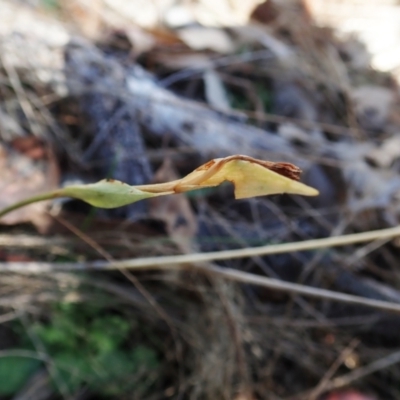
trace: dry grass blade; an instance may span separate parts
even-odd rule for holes
[[[70,244],[70,240],[60,237],[40,237],[31,235],[23,234],[18,235],[16,234],[0,234],[0,246],[8,247],[29,248],[45,248],[51,246],[55,246]]]
[[[225,268],[212,265],[192,265],[189,267],[207,273],[217,275],[226,279],[255,285],[295,294],[335,301],[360,305],[386,311],[400,313],[400,304],[385,301],[369,299],[352,295],[283,281],[276,279],[261,276],[229,268]],[[63,270],[70,271],[104,270],[121,269],[166,269],[183,268],[178,265],[169,264],[163,265],[152,264],[147,266],[133,265],[132,261],[140,261],[139,260],[131,260],[111,262],[103,261],[96,261],[84,263],[56,263],[34,262],[18,262],[0,263],[0,271],[16,272],[23,273],[44,273]]]
[[[334,236],[327,238],[263,246],[232,250],[168,256],[151,257],[114,261],[112,266],[103,261],[89,263],[87,267],[82,266],[78,268],[79,263],[70,269],[101,268],[112,269],[119,268],[144,269],[153,267],[158,268],[187,264],[250,257],[320,249],[343,246],[380,239],[380,240],[393,238],[400,235],[400,226],[397,227],[339,236]],[[22,272],[24,268],[32,272],[46,272],[54,269],[45,266],[54,264],[33,262],[35,263],[26,263],[24,267],[19,266],[19,263],[0,263],[1,269],[12,271]],[[5,245],[9,244],[5,239],[0,238]],[[65,269],[70,268],[66,264]]]
[[[138,259],[117,261],[118,266],[128,268],[137,268],[160,267],[181,264],[197,263],[231,259],[293,252],[320,249],[343,246],[375,240],[393,238],[400,235],[400,226],[397,227],[346,235],[337,236],[333,236],[326,238],[272,245],[231,250],[202,253],[196,253],[185,255],[154,257],[149,257]]]
[[[348,385],[355,381],[373,373],[377,372],[381,370],[389,367],[396,364],[400,363],[400,351],[392,353],[369,364],[363,367],[357,369],[349,373],[339,377],[335,378],[329,386],[328,389],[340,388]]]
[[[215,274],[227,279],[256,285],[306,296],[321,298],[329,300],[355,304],[400,313],[400,304],[389,302],[364,298],[352,295],[282,281],[232,269],[202,264],[211,261],[260,255],[273,254],[348,245],[377,239],[390,238],[400,235],[400,226],[392,228],[320,239],[259,247],[225,251],[171,256],[153,257],[113,261],[105,261],[101,260],[83,263],[57,263],[35,262],[18,262],[0,263],[0,271],[4,271],[24,273],[43,273],[61,270],[75,271],[86,270],[137,269],[168,269],[183,268],[188,265],[202,271]]]
[[[359,343],[359,339],[353,339],[347,347],[343,350],[339,356],[331,366],[326,372],[317,386],[309,393],[304,396],[304,400],[316,400],[321,394],[325,392],[327,387],[331,382],[334,375],[338,369],[343,363],[346,359],[354,350]]]

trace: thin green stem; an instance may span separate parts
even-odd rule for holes
[[[31,197],[29,198],[13,204],[12,205],[1,210],[0,211],[0,218],[4,217],[7,214],[13,211],[30,204],[38,202],[47,200],[51,200],[58,197],[62,197],[59,190],[49,192]]]

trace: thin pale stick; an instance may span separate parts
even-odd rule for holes
[[[335,378],[331,383],[327,389],[331,390],[331,389],[343,387],[348,385],[356,380],[360,379],[366,376],[384,369],[396,364],[400,363],[400,351],[397,351],[375,361],[363,367],[361,367],[351,372],[340,377]]]
[[[117,269],[118,265],[123,268],[126,267],[131,269],[135,268],[139,269],[141,268],[145,269],[150,267],[175,266],[179,264],[186,264],[249,257],[276,254],[336,247],[376,240],[390,239],[400,235],[400,226],[396,227],[347,235],[334,236],[326,238],[272,245],[232,250],[169,256],[150,257],[124,260],[113,262],[113,267],[109,266],[108,268]],[[100,262],[96,262],[96,268],[105,268]],[[34,263],[36,266],[41,265],[45,268],[46,263]],[[65,269],[78,269],[68,267]],[[13,268],[17,268],[16,264]],[[3,262],[3,268],[5,267]]]
[[[360,305],[386,311],[400,313],[400,304],[392,302],[370,299],[343,293],[283,281],[253,274],[229,268],[225,268],[212,265],[191,265],[186,266],[192,270],[197,270],[218,275],[226,279],[251,284],[285,292],[298,294],[310,297]],[[144,266],[131,265],[130,260],[109,263],[101,260],[97,261],[82,263],[57,263],[35,262],[0,262],[0,272],[37,273],[44,273],[63,270],[70,271],[109,270],[125,268],[138,270],[145,269],[183,269],[182,265],[156,265]]]
[[[389,239],[400,235],[400,226],[397,227],[346,235],[334,236],[326,238],[272,245],[231,250],[168,256],[151,257],[114,261],[112,267],[108,265],[108,268],[117,269],[117,268],[146,269],[152,267],[158,268],[172,266],[215,261],[222,260],[267,255],[319,249],[342,246],[370,241],[378,239]],[[104,263],[99,262],[87,263],[95,268],[105,268]]]
[[[349,345],[343,350],[339,356],[331,366],[326,372],[316,387],[309,393],[304,396],[304,400],[316,400],[321,394],[325,392],[327,387],[328,387],[333,376],[346,359],[351,355],[355,348],[359,343],[359,339],[353,339]]]

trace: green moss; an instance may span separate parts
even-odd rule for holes
[[[54,384],[54,388],[59,387],[55,384],[61,380],[72,394],[84,386],[88,388],[99,397],[119,396],[133,391],[140,396],[145,396],[146,391],[154,385],[154,377],[158,375],[154,373],[160,365],[156,351],[148,343],[148,338],[135,320],[129,320],[112,309],[105,307],[82,304],[62,303],[55,305],[49,316],[47,321],[38,321],[32,325],[32,333],[39,338],[52,362],[57,380]],[[38,368],[43,367],[42,361],[31,358],[13,356],[0,357],[0,395],[13,395],[19,391]],[[20,348],[28,349],[34,351],[28,335],[20,326],[15,326],[14,332],[20,337]],[[138,339],[132,340],[133,336]]]
[[[83,385],[88,385],[93,391],[106,396],[122,394],[130,389],[140,392],[145,390],[149,383],[138,382],[135,375],[140,371],[155,370],[159,364],[156,352],[145,344],[139,343],[128,346],[128,340],[133,326],[120,315],[105,313],[103,309],[83,304],[77,305],[59,304],[54,312],[53,317],[48,323],[37,323],[34,327],[35,332],[43,342],[50,356],[53,360],[59,375],[69,388],[72,393]]]

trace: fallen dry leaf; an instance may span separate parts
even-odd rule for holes
[[[33,160],[40,160],[46,159],[47,149],[39,139],[34,136],[25,136],[23,137],[18,137],[14,139],[11,143],[12,148],[18,152],[24,155]]]
[[[255,7],[250,16],[251,20],[257,21],[264,24],[269,24],[273,22],[277,18],[279,14],[279,10],[274,2],[270,0],[266,0]]]
[[[59,177],[57,164],[51,151],[46,145],[36,138],[32,136],[16,138],[9,147],[0,145],[0,189],[1,193],[0,200],[0,208],[5,208],[28,197],[57,188]],[[14,224],[27,222],[31,222],[40,230],[45,229],[46,220],[43,216],[43,212],[46,206],[45,202],[38,204],[32,204],[27,207],[14,212],[1,219],[1,223],[6,224]]]
[[[235,50],[235,44],[227,33],[223,30],[217,28],[205,27],[190,27],[186,28],[183,28],[177,31],[177,35],[187,46],[194,50],[203,50],[208,49],[224,54],[232,54]]]

